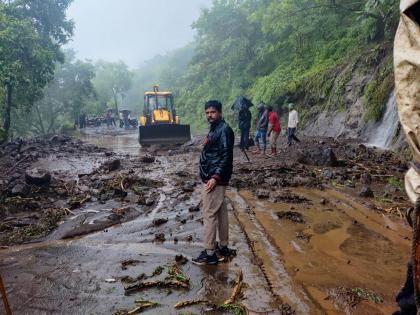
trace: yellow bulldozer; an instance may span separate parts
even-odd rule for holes
[[[139,118],[139,143],[143,146],[148,146],[158,144],[181,144],[187,142],[191,139],[190,126],[181,124],[180,119],[176,114],[173,95],[171,92],[159,92],[159,86],[154,86],[152,91],[145,92],[144,97],[144,104],[143,113]]]

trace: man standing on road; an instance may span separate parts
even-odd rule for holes
[[[82,129],[86,127],[86,120],[87,116],[85,112],[83,111],[82,111],[79,116],[79,128]]]
[[[248,145],[249,139],[249,133],[251,126],[251,120],[252,116],[250,111],[247,106],[239,111],[238,117],[239,125],[240,133],[241,131],[240,138],[240,146],[241,150],[248,150],[249,148],[249,143]]]
[[[257,131],[255,139],[255,141],[257,149],[254,153],[261,154],[260,139],[262,140],[263,144],[263,155],[266,155],[266,151],[267,141],[266,137],[268,125],[268,112],[265,107],[264,103],[260,103],[258,107],[257,126]]]
[[[269,126],[268,132],[267,134],[270,139],[271,153],[269,156],[277,156],[277,141],[281,131],[281,126],[277,113],[274,111],[272,106],[268,106],[267,108],[268,112]]]
[[[226,257],[231,256],[232,252],[228,247],[228,215],[227,208],[224,201],[226,189],[232,174],[233,158],[234,134],[232,130],[222,117],[222,104],[218,101],[212,100],[205,103],[205,111],[207,120],[210,125],[210,130],[204,142],[204,146],[200,158],[199,166],[200,176],[204,184],[202,195],[204,230],[203,241],[205,248],[197,258],[193,259],[193,263],[200,264],[216,265],[219,261],[216,251],[217,250],[221,256]],[[220,243],[216,243],[216,233],[218,229]]]
[[[299,121],[298,116],[298,112],[294,109],[294,105],[292,104],[293,103],[289,104],[289,110],[288,129],[288,145],[291,146],[294,139],[296,142],[300,142],[300,140],[295,136],[297,126]]]

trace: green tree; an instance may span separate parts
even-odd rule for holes
[[[6,81],[10,81],[12,88],[12,113],[29,112],[33,104],[42,97],[42,92],[45,86],[53,77],[56,62],[63,62],[63,55],[59,48],[68,41],[72,34],[74,24],[66,18],[66,11],[72,0],[22,0],[8,1],[0,0],[0,83],[2,84]],[[9,136],[10,116],[7,108],[3,109],[5,130],[2,141],[7,140]],[[2,90],[0,97],[4,98],[4,91]]]
[[[118,106],[119,102],[124,100],[127,92],[130,88],[132,83],[133,73],[130,71],[125,63],[121,61],[115,63],[102,61],[98,61],[95,65],[96,71],[96,76],[93,82],[98,98],[103,110],[105,110],[108,104],[112,102],[118,114]]]
[[[73,122],[78,116],[88,102],[94,100],[96,95],[94,89],[92,81],[95,75],[95,67],[90,63],[76,60],[74,51],[68,49],[65,53],[65,62],[62,64],[58,63],[55,72],[54,79],[48,85],[44,92],[44,97],[33,105],[30,117],[32,129],[35,133],[47,134],[54,133],[61,128],[64,123]]]

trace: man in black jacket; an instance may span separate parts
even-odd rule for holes
[[[216,251],[218,251],[222,259],[230,256],[232,253],[228,246],[228,212],[224,201],[226,189],[232,174],[233,162],[234,133],[227,123],[222,119],[222,104],[218,101],[213,100],[206,102],[205,107],[206,116],[207,120],[210,125],[210,130],[205,140],[199,163],[200,176],[204,184],[202,196],[204,231],[203,241],[205,248],[193,262],[197,264],[205,264],[216,265],[219,260]],[[216,244],[216,232],[218,229],[220,242]]]

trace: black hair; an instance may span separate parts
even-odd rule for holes
[[[222,104],[217,100],[210,100],[205,103],[205,110],[206,110],[211,107],[215,108],[217,111],[222,112]]]

